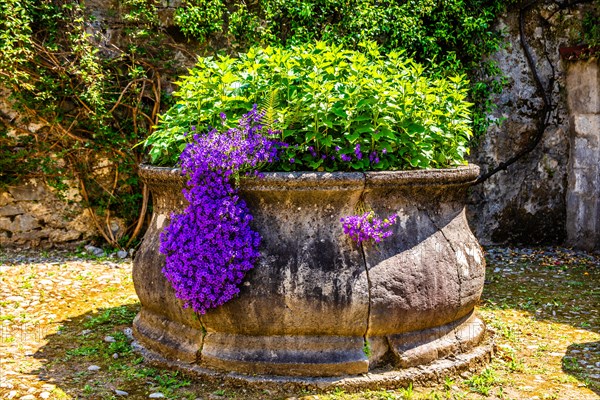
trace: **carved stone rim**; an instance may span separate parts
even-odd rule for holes
[[[475,165],[467,165],[454,168],[418,170],[354,172],[268,172],[262,173],[260,178],[251,177],[242,179],[241,185],[242,190],[287,190],[291,189],[302,190],[312,189],[325,190],[345,190],[366,189],[390,186],[411,186],[432,185],[436,186],[455,185],[464,185],[469,186],[475,182],[479,173],[479,167]],[[186,182],[179,168],[150,166],[142,164],[139,168],[139,175],[148,184],[171,181],[177,179]]]

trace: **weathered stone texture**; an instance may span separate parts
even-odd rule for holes
[[[590,250],[600,250],[600,63],[597,57],[589,60],[569,61],[567,71],[567,84],[568,100],[571,122],[570,141],[571,139],[568,179],[566,228],[567,232],[567,243],[572,246]]]
[[[464,213],[464,198],[479,169],[473,166],[444,170],[351,173],[265,173],[264,178],[241,181],[240,190],[253,216],[253,226],[261,235],[261,256],[255,268],[247,273],[239,296],[197,318],[190,309],[183,309],[162,271],[166,259],[159,253],[159,234],[173,212],[181,211],[185,205],[181,191],[183,179],[176,169],[141,166],[140,173],[152,192],[154,207],[151,223],[134,261],[133,280],[143,309],[134,322],[134,333],[144,346],[171,359],[187,360],[207,369],[253,374],[296,376],[333,376],[362,374],[388,362],[402,368],[429,363],[443,357],[456,356],[477,347],[486,329],[473,311],[480,297],[484,282],[484,261],[481,249],[469,229]],[[357,204],[363,201],[380,216],[400,215],[392,236],[377,244],[370,243],[356,244],[343,233],[340,218],[355,213]],[[374,348],[372,353],[365,352],[366,339]]]
[[[95,233],[88,211],[76,202],[67,203],[64,197],[59,197],[52,188],[34,178],[23,184],[9,187],[0,193],[0,246],[48,247],[57,244],[65,244],[89,238]]]
[[[569,143],[570,121],[567,105],[565,66],[559,55],[559,48],[577,42],[578,25],[581,19],[582,9],[577,7],[557,12],[556,5],[542,3],[527,12],[525,32],[542,84],[547,88],[552,86],[551,97],[555,108],[551,115],[550,124],[537,148],[504,171],[500,172],[472,190],[468,215],[475,234],[483,244],[504,243],[562,243],[566,237],[567,181],[569,158]],[[508,87],[495,100],[498,106],[494,115],[499,121],[504,120],[501,126],[492,126],[472,154],[472,160],[480,166],[484,172],[495,167],[527,146],[535,133],[542,102],[520,43],[518,10],[505,15],[499,23],[498,29],[506,29],[509,46],[492,57],[509,80]],[[577,83],[577,101],[593,108],[597,106],[596,95],[582,84]],[[594,121],[582,119],[576,121],[585,130],[593,130]],[[540,23],[540,17],[547,19]],[[582,151],[589,151],[586,146]]]
[[[568,66],[566,83],[568,92],[568,101],[569,109],[578,113],[576,114],[600,114],[600,70],[597,58],[574,62],[566,62]],[[598,125],[596,125],[596,131],[598,131]]]

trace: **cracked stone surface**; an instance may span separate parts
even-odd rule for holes
[[[158,253],[158,234],[173,211],[182,211],[185,205],[181,193],[183,180],[175,169],[144,167],[140,172],[151,188],[155,201],[154,214],[143,244],[134,263],[134,283],[143,308],[134,323],[134,332],[142,345],[168,359],[196,363],[202,368],[251,374],[295,376],[330,376],[362,374],[386,363],[408,368],[468,351],[483,339],[485,327],[472,312],[483,288],[484,262],[480,247],[469,229],[464,212],[465,191],[478,174],[477,167],[463,167],[450,170],[367,173],[266,173],[263,178],[242,181],[241,192],[252,213],[254,227],[262,234],[261,257],[255,269],[249,272],[238,297],[198,318],[189,310],[183,310],[161,271],[165,258]],[[340,218],[356,213],[356,205],[363,202],[381,217],[396,213],[400,216],[392,236],[378,244],[357,245],[343,234]],[[365,351],[366,339],[375,352]]]

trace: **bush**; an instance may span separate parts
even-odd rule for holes
[[[178,102],[162,116],[158,128],[145,142],[150,148],[151,163],[173,165],[189,139],[186,133],[194,127],[201,131],[221,124],[219,113],[225,113],[232,125],[257,102],[265,115],[262,122],[281,132],[281,140],[289,145],[282,159],[274,168],[286,170],[345,170],[439,168],[463,164],[471,135],[470,104],[466,100],[468,83],[463,76],[444,78],[428,75],[423,66],[395,51],[384,57],[374,43],[364,43],[362,52],[347,50],[335,45],[319,42],[285,49],[275,47],[253,48],[236,58],[226,56],[201,58],[196,66],[179,83],[179,89],[175,94]]]

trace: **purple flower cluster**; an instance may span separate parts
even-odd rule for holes
[[[338,159],[346,164],[354,161],[352,160],[362,160],[367,153],[363,153],[360,144],[356,144],[352,151],[348,152],[348,150],[344,149],[337,145],[333,148],[333,152],[331,152],[320,154],[315,150],[314,146],[310,146],[306,149],[313,159],[330,160],[334,162]],[[368,154],[369,164],[374,165],[379,164],[381,160],[378,151],[373,151]],[[295,164],[296,159],[292,157],[288,159],[290,164]],[[386,154],[387,152],[386,148],[384,148],[380,151],[382,156]]]
[[[177,297],[184,301],[184,307],[192,307],[194,311],[201,314],[230,300],[239,292],[239,286],[246,272],[252,268],[259,255],[260,235],[249,227],[252,219],[246,204],[238,195],[232,181],[240,172],[255,170],[260,164],[274,161],[277,157],[279,143],[268,138],[272,132],[265,133],[259,122],[262,116],[255,107],[241,119],[238,127],[221,134],[215,129],[204,135],[194,134],[192,143],[188,144],[180,156],[182,171],[188,177],[187,188],[182,192],[190,204],[182,214],[172,216],[171,222],[161,235],[160,251],[166,255],[166,264],[162,272],[171,283]]]
[[[392,231],[388,229],[396,222],[397,214],[395,214],[383,220],[377,217],[373,211],[368,211],[361,215],[354,215],[341,218],[344,233],[358,243],[369,240],[372,240],[376,243],[380,243],[383,239],[392,235]]]

